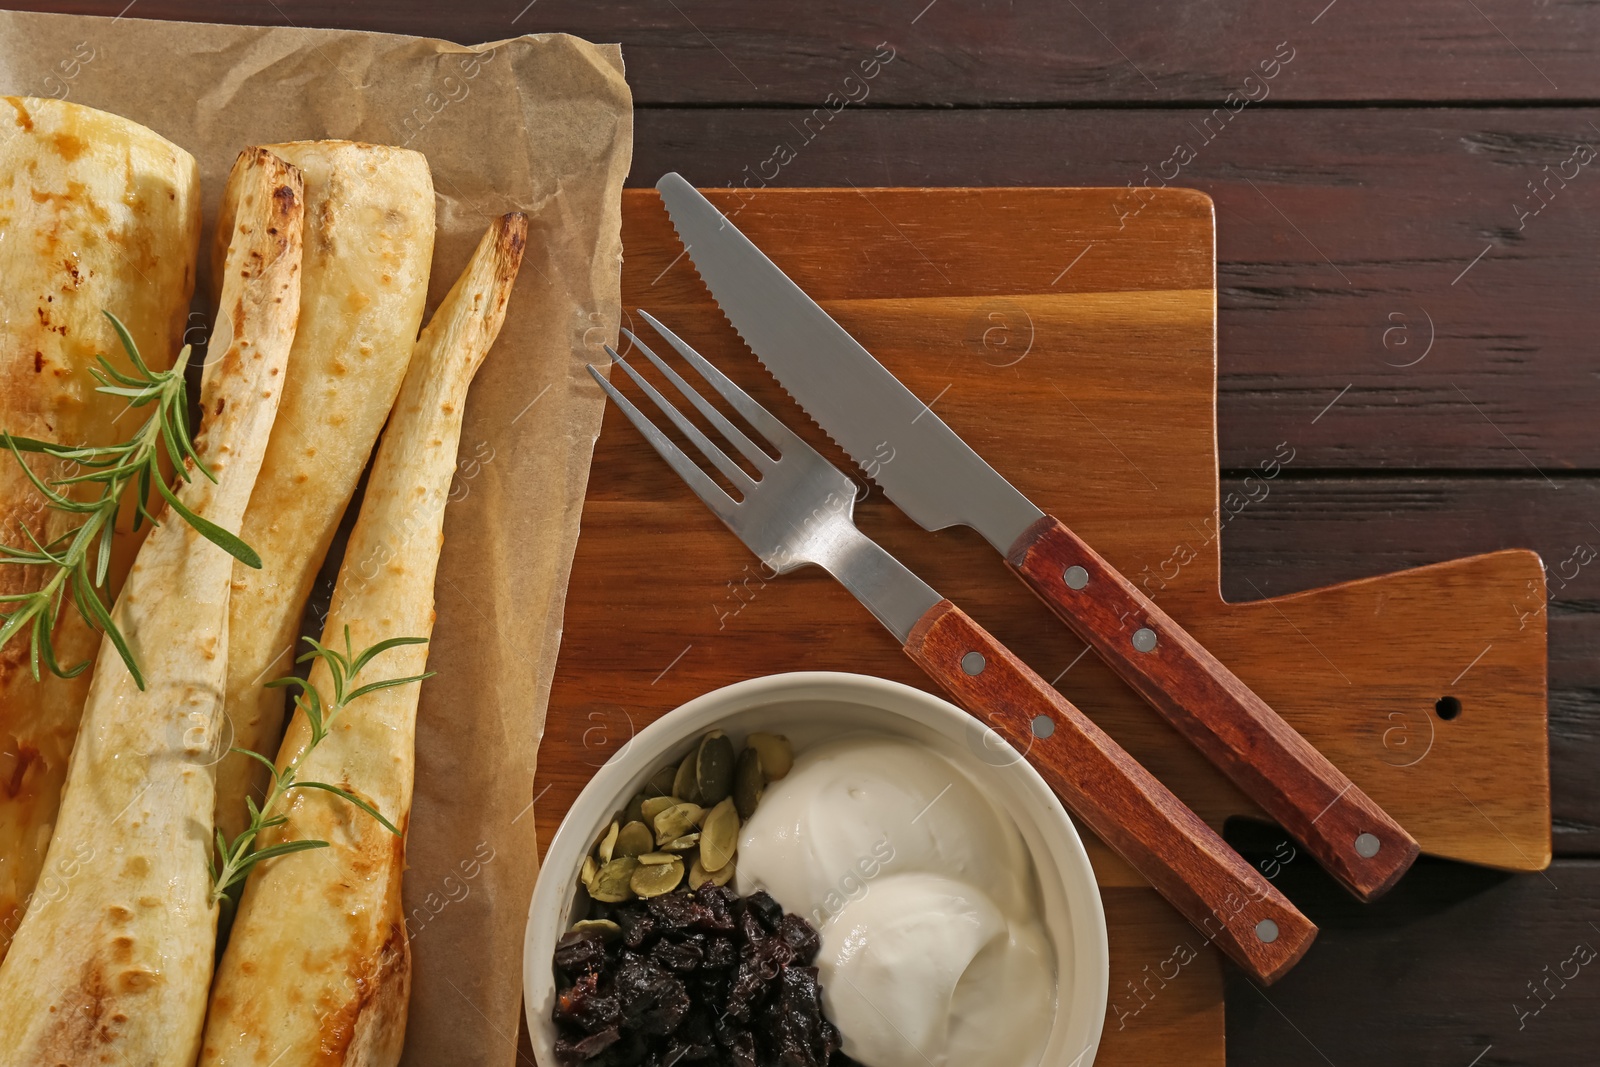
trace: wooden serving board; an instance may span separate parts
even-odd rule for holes
[[[830,189],[708,193],[789,274],[1028,497],[1066,521],[1202,641],[1437,855],[1516,870],[1542,869],[1550,858],[1543,569],[1533,552],[1500,552],[1255,603],[1226,604],[1219,594],[1219,538],[1232,514],[1260,504],[1294,463],[1294,439],[1261,457],[1246,492],[1219,501],[1214,410],[1216,373],[1213,210],[1197,192],[1099,189]],[[539,765],[536,819],[545,842],[593,771],[652,719],[702,692],[753,676],[793,670],[852,670],[934,689],[887,633],[829,577],[811,570],[766,582],[755,562],[614,410],[608,411],[594,458]],[[1089,714],[1210,823],[1258,812],[1042,607],[972,530],[922,532],[873,489],[856,510],[860,526],[987,627]],[[1091,842],[1113,946],[1111,994],[1100,1064],[1222,1063],[1222,963],[1186,923],[1107,850]],[[623,306],[652,311],[844,469],[855,469],[766,374],[717,310],[682,251],[653,190],[624,194]],[[1445,696],[1459,701],[1459,714],[1446,721],[1435,710]]]

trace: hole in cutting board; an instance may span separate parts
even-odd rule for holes
[[[1435,705],[1435,711],[1439,718],[1446,721],[1452,720],[1459,716],[1462,710],[1462,702],[1454,696],[1447,695],[1440,698]]]

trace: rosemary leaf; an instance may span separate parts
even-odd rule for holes
[[[82,523],[45,546],[25,524],[21,529],[31,548],[0,543],[0,563],[39,567],[44,573],[43,585],[32,593],[0,597],[0,646],[28,632],[30,669],[36,680],[44,669],[69,678],[88,668],[88,661],[68,667],[58,663],[51,638],[57,628],[60,607],[68,598],[86,622],[108,635],[141,691],[146,682],[130,647],[112,619],[107,585],[116,524],[124,493],[134,486],[134,528],[156,521],[147,506],[153,488],[179,517],[236,559],[259,569],[260,556],[237,536],[184,507],[161,471],[163,455],[172,461],[180,481],[190,480],[192,468],[214,481],[215,476],[195,451],[188,423],[185,373],[193,351],[185,345],[169,371],[154,371],[146,364],[126,327],[111,311],[104,311],[132,365],[132,374],[119,369],[102,354],[90,371],[100,392],[126,399],[130,409],[151,408],[151,413],[127,442],[101,446],[67,445],[0,433],[4,445],[52,511],[84,517]],[[47,482],[24,461],[24,453],[50,457],[72,472]],[[99,492],[82,499],[71,494],[81,487]]]

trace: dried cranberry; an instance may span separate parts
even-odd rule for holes
[[[704,952],[704,961],[703,966],[709,968],[723,968],[730,967],[737,963],[739,958],[738,950],[733,941],[725,938],[712,938],[707,941]]]
[[[765,890],[759,890],[746,898],[746,905],[747,909],[755,912],[768,932],[775,931],[784,914],[781,906]]]
[[[555,966],[568,977],[575,978],[580,974],[599,969],[604,964],[605,946],[598,933],[573,931],[565,934],[557,941],[554,958]]]
[[[739,899],[733,890],[707,882],[696,893],[697,900],[705,910],[706,914],[703,924],[705,929],[717,932],[728,933],[736,929],[734,915]]]
[[[822,1055],[822,1024],[820,998],[815,969],[791,967],[784,970],[778,980],[778,994],[773,1004],[778,1060],[781,1067],[821,1067],[826,1062]]]
[[[656,934],[655,921],[642,907],[632,906],[620,909],[614,914],[613,921],[617,922],[622,931],[622,943],[628,948],[639,948],[651,939]]]
[[[778,924],[777,935],[794,953],[794,958],[803,965],[811,965],[820,949],[820,935],[806,920],[796,914],[785,914]]]
[[[621,1036],[620,1029],[612,1028],[574,1041],[564,1036],[558,1038],[555,1047],[555,1053],[558,1063],[568,1067],[585,1063],[599,1056],[618,1041]]]
[[[579,978],[575,984],[558,995],[554,1016],[557,1021],[569,1023],[590,1035],[619,1025],[621,1019],[621,1005],[613,990],[600,987],[601,977],[598,973],[590,973]]]
[[[622,1000],[625,1025],[636,1032],[647,1035],[661,1035],[670,1033],[677,1027],[690,1008],[690,1001],[683,983],[658,966],[646,960],[625,959],[618,969],[615,982],[617,994]]]
[[[647,902],[647,907],[659,930],[663,932],[686,933],[695,927],[703,925],[707,917],[705,909],[692,894],[673,892],[650,898]]]
[[[691,942],[681,942],[662,940],[655,944],[651,950],[650,956],[653,962],[668,970],[681,973],[686,973],[697,969],[704,958],[704,951],[697,945]]]

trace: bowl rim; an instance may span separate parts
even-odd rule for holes
[[[568,841],[583,840],[571,863],[575,870],[592,834],[578,831],[579,813],[594,805],[599,785],[622,774],[636,744],[647,753],[680,733],[690,736],[707,723],[684,731],[679,725],[706,713],[707,708],[720,708],[719,718],[727,718],[767,705],[781,703],[789,693],[797,699],[827,699],[868,704],[898,714],[899,710],[870,699],[875,693],[923,705],[932,715],[977,721],[970,713],[939,695],[889,679],[849,672],[805,671],[756,676],[715,688],[672,708],[628,739],[594,774],[582,788],[548,842],[528,909],[523,948],[523,1011],[538,1060],[540,1028],[531,991],[541,986],[539,975],[549,976],[549,954],[553,952],[555,937],[541,938],[540,916],[547,909],[558,916],[570,887],[544,878],[552,857],[569,850]],[[990,730],[984,741],[1016,756],[1012,765],[1022,777],[1024,790],[1042,803],[1041,817],[1058,814],[1064,853],[1054,865],[1076,873],[1079,884],[1061,887],[1075,907],[1084,906],[1090,921],[1083,925],[1090,936],[1074,948],[1077,957],[1088,957],[1093,971],[1093,988],[1075,988],[1074,997],[1090,996],[1094,1002],[1083,1051],[1070,1061],[1070,1067],[1090,1067],[1097,1053],[1109,997],[1109,945],[1101,888],[1077,826],[1038,771],[999,734]],[[612,809],[624,786],[620,783],[607,788],[604,807]],[[835,691],[818,697],[816,688]]]

